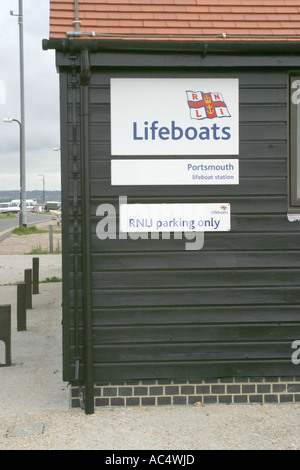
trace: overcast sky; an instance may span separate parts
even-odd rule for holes
[[[55,66],[55,51],[42,51],[42,39],[49,39],[49,0],[23,0],[24,28],[25,99],[25,135],[26,157],[26,190],[44,189],[41,174],[45,175],[46,190],[60,190],[60,153],[51,149],[60,146],[58,76]],[[9,14],[11,10],[18,14],[18,0],[0,0],[0,168],[0,190],[18,190],[20,185],[20,164],[19,127],[17,123],[3,124],[3,118],[10,117],[20,120],[20,87],[19,46],[19,31],[18,18]]]

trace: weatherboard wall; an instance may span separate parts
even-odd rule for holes
[[[195,52],[177,57],[175,53],[106,53],[91,53],[91,72],[89,90],[90,213],[91,285],[93,336],[93,370],[95,383],[137,380],[180,380],[233,377],[293,377],[299,375],[299,367],[291,361],[293,341],[300,337],[300,318],[299,314],[300,248],[299,223],[290,223],[287,218],[288,164],[288,66],[279,67],[277,58],[256,58],[256,66],[250,67],[250,59],[243,56],[233,58],[215,55],[203,59]],[[110,95],[110,78],[239,78],[240,144],[240,183],[236,185],[164,186],[111,186]],[[82,214],[82,167],[80,91],[80,56],[57,53],[60,74],[61,94],[63,233],[63,277],[64,379],[74,384],[84,380],[84,293],[82,269],[85,254],[82,250],[83,233]],[[119,196],[127,196],[129,203],[231,203],[231,231],[227,233],[205,233],[203,249],[185,251],[186,240],[133,240],[129,239],[99,240],[95,231],[100,218],[96,216],[97,207],[104,203],[114,204],[118,214]],[[76,375],[76,363],[79,359],[79,375]]]

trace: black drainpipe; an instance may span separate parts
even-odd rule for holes
[[[83,300],[84,322],[85,379],[85,410],[86,414],[94,414],[94,385],[93,362],[93,331],[92,308],[91,260],[91,232],[90,209],[90,161],[89,122],[89,94],[90,72],[90,62],[88,49],[81,52],[81,75],[80,79],[81,91],[81,149],[82,175],[82,192],[81,196],[82,202],[82,222],[83,278]]]
[[[77,89],[78,85],[76,65],[75,64],[77,56],[72,54],[69,58],[72,62],[70,83],[72,92],[72,173],[73,198],[74,236],[73,250],[74,258],[74,295],[75,345],[75,353],[74,357],[75,365],[75,381],[79,386],[79,392],[80,404],[83,409],[83,393],[80,381],[80,358],[79,321],[79,297],[80,293],[79,272],[79,258],[81,246],[79,239],[79,186],[78,179],[80,172],[79,163],[80,159],[78,154],[79,138],[77,130],[78,125],[77,120]]]

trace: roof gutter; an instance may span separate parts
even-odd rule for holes
[[[223,40],[219,37],[212,41],[207,39],[190,41],[170,40],[154,41],[142,39],[133,40],[115,39],[75,39],[74,37],[65,39],[43,39],[42,44],[43,50],[49,50],[53,49],[65,53],[70,52],[74,53],[86,50],[90,52],[97,52],[118,50],[145,51],[194,52],[210,53],[244,54],[247,55],[261,55],[265,54],[274,55],[282,54],[287,55],[299,54],[300,50],[300,41],[281,41],[277,40],[271,41],[257,41],[243,40],[237,41]]]

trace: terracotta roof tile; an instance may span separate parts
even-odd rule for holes
[[[81,38],[90,38],[92,34],[99,38],[140,39],[141,34],[144,39],[187,40],[240,40],[291,40],[300,39],[300,0],[78,0]],[[65,39],[68,32],[75,33],[75,0],[50,0],[50,39]]]

